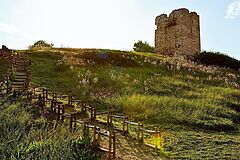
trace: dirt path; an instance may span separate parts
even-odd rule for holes
[[[149,147],[142,143],[142,144],[137,142],[137,141],[132,138],[128,136],[124,136],[119,133],[116,134],[117,137],[116,142],[116,146],[117,150],[116,151],[116,159],[122,160],[120,159],[127,160],[161,160],[159,150],[160,152],[160,150]]]

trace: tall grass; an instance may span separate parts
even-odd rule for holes
[[[165,123],[182,124],[207,129],[222,130],[235,129],[234,120],[238,119],[239,115],[236,111],[229,108],[211,103],[211,101],[201,100],[188,100],[180,98],[164,96],[158,96],[136,95],[131,95],[129,96],[123,96],[116,98],[110,99],[109,103],[113,105],[121,108],[122,107],[125,113],[131,115],[136,119],[142,121],[146,121],[151,124],[161,124]]]
[[[94,152],[92,152],[92,148],[88,140],[83,140],[79,137],[73,136],[68,130],[62,126],[58,127],[55,130],[50,122],[43,119],[34,119],[32,114],[28,108],[20,103],[12,104],[5,108],[1,108],[0,119],[0,156],[2,160],[9,159],[40,159],[38,160],[47,159],[86,159],[96,159],[96,156]]]

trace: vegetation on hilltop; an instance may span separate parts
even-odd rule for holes
[[[144,42],[140,40],[138,42],[134,43],[134,45],[133,50],[137,52],[140,52],[153,53],[155,52],[155,48],[151,46],[146,42]]]
[[[210,52],[204,51],[199,54],[196,54],[195,57],[195,61],[199,63],[201,63],[205,65],[211,65],[216,66],[223,67],[236,70],[238,71],[240,68],[240,61],[237,60],[224,54],[217,52]]]
[[[29,46],[28,48],[31,50],[35,50],[46,49],[50,49],[55,45],[45,42],[44,40],[40,40],[34,43],[34,44]]]

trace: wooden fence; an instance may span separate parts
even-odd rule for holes
[[[162,135],[159,129],[150,130],[145,128],[143,124],[139,122],[134,122],[130,121],[128,116],[126,115],[118,115],[114,114],[114,110],[111,108],[106,111],[101,112],[97,112],[96,107],[91,105],[87,105],[86,101],[80,100],[75,100],[74,97],[65,95],[64,96],[60,96],[55,92],[50,92],[51,95],[52,93],[52,99],[48,97],[49,93],[45,88],[42,88],[42,92],[43,98],[41,99],[39,99],[41,108],[43,111],[42,107],[46,104],[44,103],[51,101],[51,112],[57,115],[57,119],[63,121],[65,117],[70,118],[70,128],[72,129],[72,125],[71,124],[75,124],[75,120],[78,115],[85,114],[89,114],[89,119],[86,119],[90,122],[98,122],[100,123],[97,118],[99,116],[106,115],[107,119],[104,123],[107,124],[107,127],[112,127],[114,130],[121,131],[123,135],[130,132],[129,131],[129,126],[131,125],[136,127],[136,139],[140,142],[144,141],[144,133],[152,135],[157,134]],[[76,108],[80,108],[80,111],[71,114],[67,113],[65,113],[65,107],[73,107],[76,106]],[[113,119],[115,119],[119,122],[122,123],[122,128],[118,128],[114,127],[113,123]],[[68,99],[65,105],[63,102],[57,101],[61,98],[60,97],[67,97]],[[40,98],[41,98],[41,94],[40,93]]]
[[[93,136],[93,141],[94,143],[99,149],[100,150],[108,153],[108,158],[111,159],[115,157],[116,153],[116,135],[114,131],[110,129],[105,130],[95,125],[94,121],[96,120],[96,107],[92,106],[88,106],[85,101],[81,101],[79,100],[77,101],[80,106],[81,110],[73,113],[66,113],[66,109],[67,107],[71,107],[73,104],[73,98],[70,96],[66,96],[68,97],[68,101],[65,105],[63,102],[59,101],[59,97],[56,92],[50,92],[45,88],[41,88],[42,92],[36,91],[37,87],[36,88],[35,86],[34,91],[30,91],[28,97],[36,97],[38,96],[37,102],[35,102],[35,104],[40,110],[42,115],[47,112],[50,108],[50,113],[57,116],[57,120],[63,122],[67,119],[69,120],[69,127],[71,131],[75,131],[77,127],[77,123],[78,124],[82,125],[83,128],[82,133],[84,138],[88,137],[91,129]],[[100,143],[101,139],[103,136],[108,138],[108,148],[104,148]],[[87,119],[82,120],[77,118],[79,117],[83,114],[87,114],[88,111],[90,113],[90,117]],[[49,94],[52,94],[52,98],[49,98]],[[49,103],[50,107],[47,106],[47,103]],[[92,121],[94,124],[93,126],[91,123]]]

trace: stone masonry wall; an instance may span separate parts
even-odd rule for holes
[[[201,49],[200,42],[200,30],[199,15],[195,12],[191,12],[190,13],[188,9],[180,9],[172,11],[168,18],[167,14],[163,14],[157,17],[156,18],[155,25],[156,23],[157,28],[155,32],[155,52],[160,54],[169,55],[175,55],[175,56],[179,55],[184,56],[193,55],[196,53],[200,53]]]

